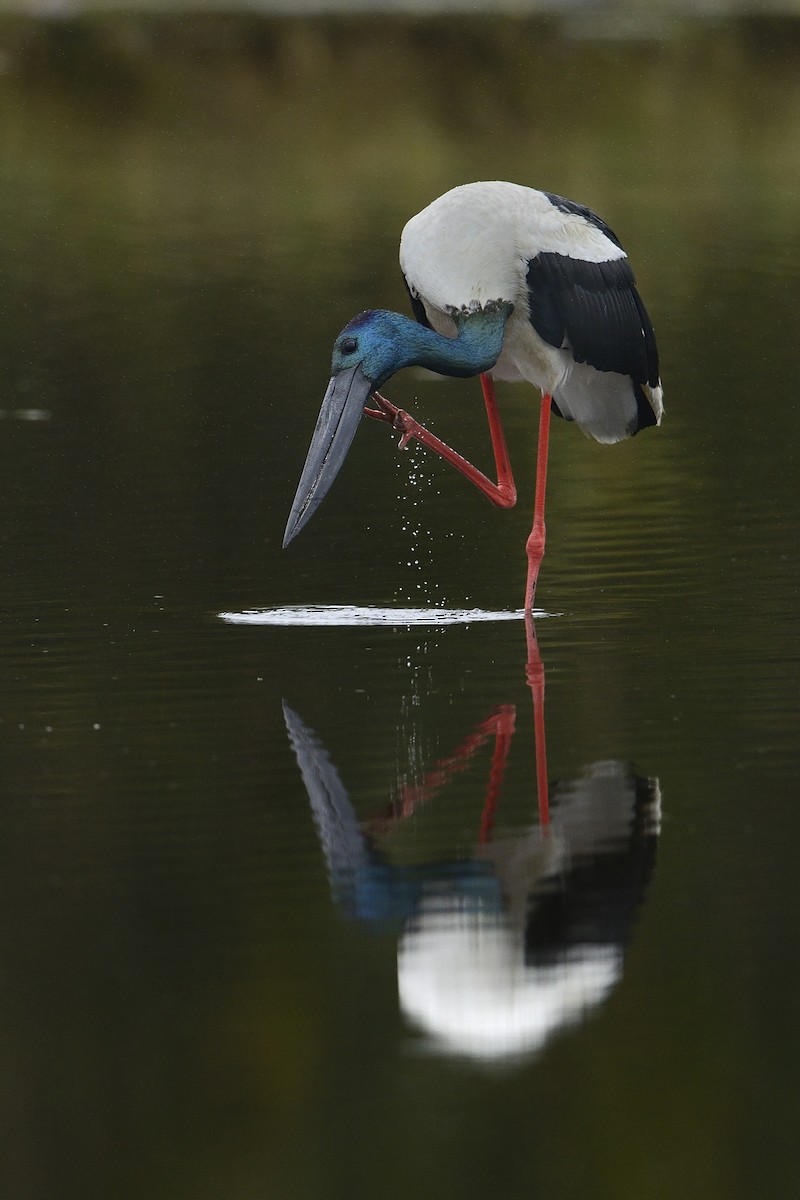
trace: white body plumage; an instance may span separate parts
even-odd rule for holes
[[[576,423],[599,442],[615,442],[661,420],[663,404],[653,330],[635,287],[627,256],[609,228],[588,210],[554,195],[512,183],[496,181],[465,184],[444,194],[407,222],[401,237],[400,263],[418,316],[444,335],[455,336],[454,313],[482,308],[492,301],[507,301],[515,305],[506,325],[502,351],[491,373],[499,380],[529,382],[552,396],[557,414]]]

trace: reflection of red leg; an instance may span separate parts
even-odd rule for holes
[[[438,760],[417,786],[404,785],[399,788],[397,798],[387,813],[366,823],[369,834],[375,836],[385,833],[390,825],[399,819],[412,815],[420,805],[430,800],[455,776],[466,769],[472,757],[491,736],[495,735],[495,745],[481,824],[481,840],[488,840],[483,835],[484,828],[490,831],[494,813],[502,785],[504,772],[514,731],[516,710],[514,705],[502,705],[470,733],[452,754]]]
[[[549,803],[544,710],[544,668],[536,639],[531,611],[527,611],[525,615],[527,650],[526,677],[532,693],[538,804],[540,825],[545,829],[549,824]]]
[[[482,373],[481,380],[498,478],[496,484],[468,461],[419,423],[405,411],[401,410],[376,392],[371,396],[379,408],[364,408],[365,415],[391,424],[392,428],[402,434],[400,445],[403,449],[412,438],[438,454],[453,466],[497,506],[508,508],[513,507],[517,498],[516,490],[496,401],[492,376]]]
[[[497,806],[515,727],[515,706],[507,706],[496,715],[496,739],[486,797],[481,819],[479,839],[482,844],[491,840]]]
[[[544,519],[551,405],[551,396],[543,393],[541,403],[537,460],[533,525],[526,544],[528,567],[524,606],[526,613],[532,612],[536,584],[545,546],[545,523]]]

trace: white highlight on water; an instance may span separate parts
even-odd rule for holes
[[[52,414],[49,410],[37,408],[29,408],[7,409],[0,407],[0,420],[8,419],[33,422],[50,420]]]
[[[397,607],[385,608],[374,606],[336,605],[313,605],[309,606],[290,606],[261,609],[248,609],[238,613],[222,612],[218,617],[227,623],[243,625],[305,626],[436,626],[491,622],[519,621],[524,619],[524,610],[498,610]],[[537,611],[533,616],[538,619],[549,614]]]

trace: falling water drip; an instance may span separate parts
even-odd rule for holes
[[[436,573],[433,569],[431,531],[423,526],[420,514],[428,509],[428,502],[424,501],[420,493],[424,489],[431,490],[434,478],[426,472],[427,463],[424,455],[417,459],[404,456],[398,460],[402,474],[398,495],[398,503],[405,514],[401,523],[401,530],[408,535],[409,542],[404,561],[412,576],[408,583],[399,589],[396,599],[441,607],[445,604]]]

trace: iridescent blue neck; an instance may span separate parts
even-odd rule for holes
[[[420,365],[449,376],[464,377],[472,376],[488,370],[495,364],[502,348],[506,321],[512,308],[511,304],[478,310],[473,313],[456,315],[454,319],[457,327],[456,338],[444,337],[420,325],[416,325],[418,355],[414,365]]]
[[[507,319],[514,306],[509,303],[498,302],[476,311],[453,314],[457,330],[455,338],[446,337],[398,313],[376,310],[361,314],[351,322],[343,333],[358,334],[362,355],[362,366],[365,376],[379,387],[392,375],[404,367],[418,365],[448,376],[469,377],[491,369],[500,354]]]

